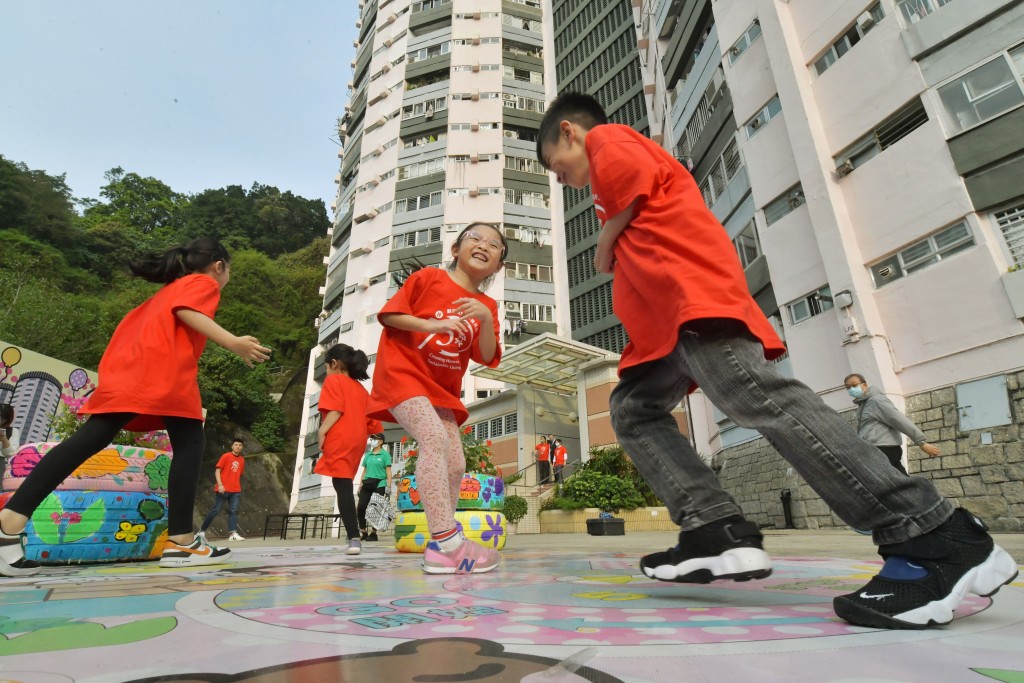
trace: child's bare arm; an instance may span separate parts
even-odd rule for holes
[[[634,215],[635,208],[639,199],[635,199],[626,209],[605,221],[599,234],[594,259],[595,268],[598,272],[607,273],[613,272],[614,260],[613,247],[615,241],[632,219]]]
[[[248,366],[252,367],[254,362],[261,363],[269,359],[270,349],[261,345],[256,337],[248,336],[237,336],[229,332],[209,317],[202,313],[191,309],[181,308],[176,311],[176,316],[186,325],[219,345],[241,357]]]

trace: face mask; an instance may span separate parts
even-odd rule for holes
[[[855,399],[861,397],[863,394],[863,390],[862,386],[858,385],[858,386],[851,387],[847,390],[850,396]]]
[[[382,443],[381,441],[375,439],[370,441],[370,444],[371,448],[375,448],[379,447]]]

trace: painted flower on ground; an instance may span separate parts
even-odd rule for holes
[[[126,521],[122,521],[119,525],[119,529],[114,536],[116,540],[128,543],[133,543],[137,541],[139,536],[147,530],[147,525],[142,523],[134,523]]]
[[[485,519],[489,529],[482,532],[480,537],[483,542],[490,542],[496,548],[499,546],[501,537],[504,533],[501,524],[501,517],[497,514],[493,515],[486,515]]]

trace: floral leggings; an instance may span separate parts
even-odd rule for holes
[[[391,412],[395,419],[415,440],[420,448],[416,470],[416,481],[431,534],[439,534],[453,529],[456,525],[454,515],[458,503],[461,484],[465,469],[465,459],[457,424],[452,410],[445,408],[435,408],[426,397],[413,397],[391,408]]]

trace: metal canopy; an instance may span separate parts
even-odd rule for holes
[[[586,363],[599,359],[613,359],[618,355],[590,345],[545,333],[525,343],[514,347],[503,355],[499,368],[480,366],[471,371],[473,375],[514,385],[527,385],[562,394],[575,394],[577,389],[577,378],[580,367]]]

